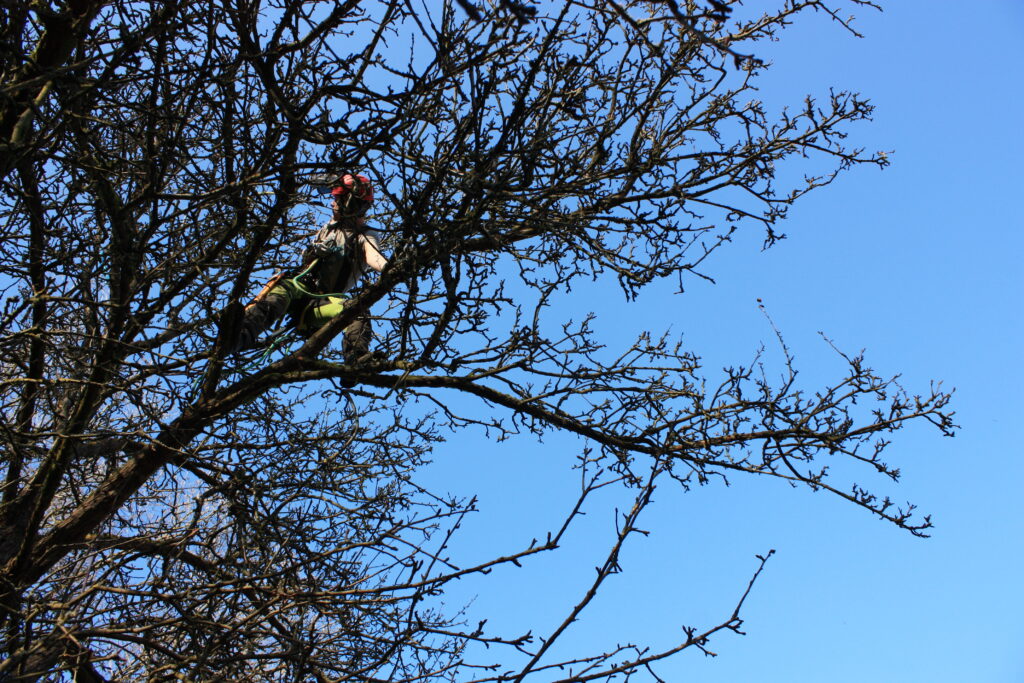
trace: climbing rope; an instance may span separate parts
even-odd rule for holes
[[[293,328],[289,327],[283,327],[267,337],[261,345],[262,349],[250,359],[244,359],[242,363],[230,366],[225,363],[224,369],[226,375],[245,375],[266,362],[274,352],[285,347],[285,354],[298,337]],[[187,403],[193,403],[198,396],[199,390],[209,374],[211,367],[209,359],[203,370],[191,386],[186,396]]]

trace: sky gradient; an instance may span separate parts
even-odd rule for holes
[[[755,226],[714,257],[706,269],[716,284],[693,279],[679,296],[670,282],[653,286],[634,304],[596,288],[573,296],[578,306],[600,313],[598,326],[611,347],[628,344],[639,331],[672,329],[703,359],[710,379],[719,367],[749,361],[761,344],[780,375],[783,371],[771,326],[756,302],[760,299],[794,355],[803,385],[811,390],[841,376],[843,365],[821,335],[849,354],[865,351],[867,363],[885,377],[896,374],[911,393],[926,392],[933,379],[954,388],[959,433],[952,440],[920,425],[897,433],[887,460],[904,471],[900,484],[880,487],[898,503],[913,501],[936,522],[930,539],[917,539],[836,498],[765,480],[735,478],[729,487],[717,483],[689,492],[664,484],[641,525],[652,533],[627,545],[623,568],[563,642],[560,652],[593,651],[631,640],[665,648],[682,638],[681,625],[708,626],[727,617],[757,565],[756,554],[777,550],[743,608],[746,636],[722,635],[711,644],[717,659],[687,652],[656,668],[664,680],[794,682],[901,681],[1014,683],[1024,681],[1024,591],[1021,587],[1024,529],[1024,462],[1019,434],[1024,374],[1021,369],[1024,235],[1016,201],[1022,182],[1024,104],[1017,71],[1024,58],[1024,1],[893,0],[883,13],[861,8],[855,25],[866,37],[857,40],[822,15],[806,17],[760,54],[776,64],[760,83],[768,107],[799,106],[805,93],[824,98],[831,88],[859,91],[877,107],[873,121],[850,129],[857,146],[893,152],[889,169],[857,168],[800,201],[780,228],[789,238],[764,253]],[[477,433],[464,433],[439,448],[427,476],[435,486],[459,495],[479,494],[481,513],[466,521],[456,551],[481,558],[542,533],[573,502],[579,476],[570,467],[582,444],[573,437],[492,444]],[[569,539],[564,553],[463,583],[449,598],[450,606],[471,600],[468,620],[490,616],[489,627],[510,635],[524,627],[552,628],[578,600],[612,539],[614,507],[629,503],[623,492],[608,491]]]

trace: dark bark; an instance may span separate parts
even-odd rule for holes
[[[631,301],[658,279],[706,277],[707,256],[752,225],[774,244],[789,205],[854,165],[885,166],[886,158],[848,144],[849,129],[873,111],[858,94],[837,91],[772,118],[756,99],[758,41],[774,37],[804,13],[872,3],[853,0],[787,2],[760,18],[739,18],[729,2],[599,2],[593,6],[465,3],[417,9],[403,2],[75,2],[58,10],[6,8],[2,39],[0,282],[0,390],[4,480],[0,500],[0,679],[73,673],[80,680],[162,679],[237,680],[612,680],[740,627],[739,609],[660,651],[638,645],[556,659],[553,646],[614,572],[656,485],[690,486],[729,476],[764,476],[827,491],[913,534],[924,535],[931,522],[843,477],[859,467],[891,484],[900,472],[881,458],[892,433],[912,421],[952,433],[949,395],[938,387],[917,396],[868,368],[861,357],[837,355],[847,371],[828,387],[802,387],[787,349],[781,380],[772,384],[746,364],[706,377],[697,354],[665,336],[642,334],[625,352],[607,352],[587,320],[551,320],[550,311],[581,281],[608,279]],[[542,541],[461,563],[456,530],[475,504],[426,491],[416,473],[449,431],[481,427],[498,440],[565,432],[581,436],[581,493]],[[389,265],[348,300],[341,314],[312,335],[243,370],[227,355],[244,321],[243,306],[272,272],[293,265],[324,214],[309,208],[306,181],[339,170],[368,172],[378,195],[370,223],[384,232]],[[576,607],[544,640],[467,627],[438,608],[447,583],[556,551],[593,492],[612,485],[634,490],[606,561]],[[507,652],[512,669],[491,668],[494,651]],[[794,186],[782,167],[807,172]],[[824,464],[846,462],[838,475]]]

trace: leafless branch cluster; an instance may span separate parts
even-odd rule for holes
[[[741,626],[739,607],[716,626],[686,629],[686,639],[665,652],[634,645],[559,661],[549,650],[610,575],[657,483],[699,484],[713,477],[763,475],[833,493],[918,535],[930,525],[865,485],[829,473],[836,460],[895,480],[900,472],[881,458],[890,434],[909,422],[929,421],[947,435],[953,428],[945,391],[911,395],[855,357],[842,356],[847,373],[825,388],[801,388],[790,357],[783,381],[769,381],[759,361],[705,378],[697,355],[666,336],[643,334],[625,351],[610,352],[585,319],[553,319],[548,310],[581,280],[610,279],[631,299],[655,279],[705,276],[706,257],[746,225],[760,226],[770,246],[791,203],[856,164],[885,166],[886,158],[847,144],[850,125],[870,117],[873,107],[856,93],[840,92],[773,114],[756,99],[757,46],[803,14],[822,12],[849,28],[842,5],[873,5],[861,0],[782,0],[767,14],[741,18],[730,1],[463,2],[233,0],[229,2],[70,0],[60,3],[4,3],[0,11],[0,288],[0,385],[3,479],[0,503],[0,680],[34,680],[72,670],[78,680],[603,680],[650,671],[659,660]],[[241,367],[224,353],[241,307],[266,275],[290,263],[320,219],[307,202],[310,176],[366,169],[379,187],[373,222],[384,231],[391,264],[326,327],[255,367]],[[424,489],[416,475],[448,431],[479,425],[497,438],[564,430],[585,438],[585,486],[546,538],[483,562],[459,563],[452,551],[460,521],[476,504]],[[440,610],[438,598],[452,580],[555,550],[591,494],[608,485],[636,489],[607,559],[573,613],[547,637],[496,635]],[[333,339],[370,308],[378,321],[375,352],[346,364]],[[510,670],[477,644],[523,654],[521,668]]]

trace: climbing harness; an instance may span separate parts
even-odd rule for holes
[[[351,173],[338,175],[320,176],[311,179],[321,194],[330,194],[335,203],[335,220],[322,228],[313,247],[305,252],[303,260],[308,260],[298,274],[283,270],[276,272],[244,309],[243,328],[245,345],[254,344],[255,355],[248,358],[235,350],[243,344],[242,337],[231,346],[234,356],[242,356],[243,362],[233,367],[224,364],[225,374],[244,374],[263,364],[278,350],[285,349],[298,339],[307,337],[344,309],[347,298],[344,294],[354,276],[361,272],[355,262],[355,250],[368,244],[379,251],[375,243],[364,236],[366,226],[362,217],[374,201],[373,184],[366,175]],[[187,394],[189,402],[193,401],[209,375],[211,365],[209,361]],[[268,303],[269,308],[259,311],[251,310],[272,296],[280,298]],[[255,338],[269,329],[275,330],[255,345]],[[331,234],[334,225],[340,234]]]

